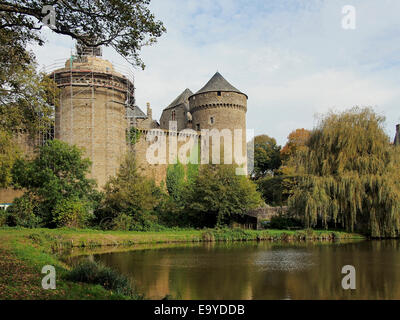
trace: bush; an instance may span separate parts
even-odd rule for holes
[[[192,226],[199,227],[209,227],[209,228],[226,226],[239,217],[243,216],[250,210],[262,206],[263,202],[260,195],[256,189],[256,185],[246,177],[237,175],[234,166],[230,165],[208,165],[200,168],[199,173],[188,187],[185,197],[185,214],[187,214]]]
[[[8,214],[6,210],[0,209],[0,227],[8,226],[7,225],[7,220]]]
[[[76,199],[63,199],[56,205],[53,211],[53,221],[57,227],[73,227],[77,228],[84,227],[91,216],[88,209],[89,205],[88,204]]]
[[[296,176],[281,175],[277,176],[271,177],[268,176],[264,178],[260,179],[256,181],[257,185],[257,190],[261,193],[264,200],[268,205],[273,206],[283,206],[287,205],[288,199],[292,192],[292,190],[296,184],[297,178]]]
[[[113,228],[114,230],[123,231],[129,231],[133,228],[134,224],[134,219],[126,214],[123,213],[114,219],[113,220],[112,225],[113,223]]]
[[[80,210],[76,207],[73,209],[66,203],[67,199],[77,199],[86,203],[90,203],[94,209],[98,194],[95,190],[95,181],[85,178],[90,171],[91,163],[89,159],[83,159],[83,150],[75,146],[71,146],[67,143],[55,140],[48,142],[38,150],[36,157],[31,160],[26,160],[20,159],[15,162],[12,172],[13,176],[13,184],[15,188],[27,190],[27,197],[32,197],[35,201],[35,215],[40,216],[45,227],[55,227],[54,215],[56,211],[76,212]],[[72,220],[67,217],[66,218],[66,225]],[[62,219],[56,223],[65,224]]]
[[[95,262],[86,260],[86,261],[80,263],[72,270],[66,275],[66,279],[73,282],[77,282],[101,285],[107,290],[111,290],[119,294],[127,296],[137,298],[141,297],[135,293],[130,283],[128,278],[112,269],[99,264]]]
[[[7,218],[7,225],[12,226],[18,226],[28,228],[35,228],[40,227],[41,223],[41,218],[37,214],[38,205],[37,202],[33,196],[29,194],[22,195],[22,197],[15,199],[13,205],[8,208],[5,214]]]
[[[281,230],[295,228],[302,228],[303,226],[301,221],[294,218],[281,216],[275,216],[277,217],[272,217],[270,222],[269,224],[269,228]]]
[[[185,227],[190,226],[190,220],[181,203],[177,203],[172,197],[166,197],[166,198],[157,209],[158,216],[159,222],[168,227],[181,227],[181,228]]]
[[[157,222],[156,210],[163,197],[163,192],[156,186],[154,181],[146,178],[140,175],[137,168],[135,159],[132,154],[128,154],[119,171],[116,177],[111,177],[105,187],[104,199],[101,206],[96,213],[96,218],[99,222],[111,220],[111,228],[116,229],[142,231],[146,231],[152,228]]]

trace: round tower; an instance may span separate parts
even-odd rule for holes
[[[109,177],[115,175],[120,165],[122,158],[127,150],[126,135],[128,126],[126,114],[126,107],[134,104],[134,84],[127,77],[115,71],[112,63],[101,58],[101,50],[98,48],[78,47],[78,56],[73,56],[65,62],[65,67],[52,72],[50,76],[55,80],[60,91],[59,100],[55,117],[55,138],[77,146],[85,150],[85,154],[92,162],[91,178],[97,180],[98,186],[103,187]]]
[[[189,105],[192,118],[193,129],[197,131],[217,129],[223,135],[223,130],[231,132],[232,140],[235,141],[235,130],[241,129],[241,147],[235,143],[232,152],[239,152],[239,154],[247,159],[246,127],[247,95],[243,93],[234,87],[218,72],[217,72],[204,87],[193,95],[189,97]],[[233,156],[233,163],[240,164],[240,161]],[[227,149],[226,141],[222,139],[224,149]]]

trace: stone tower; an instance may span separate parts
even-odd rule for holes
[[[127,148],[126,135],[128,124],[126,107],[134,105],[134,84],[127,77],[115,71],[112,63],[102,58],[100,48],[86,48],[78,47],[78,56],[73,56],[65,62],[65,67],[55,71],[50,75],[55,81],[60,90],[59,105],[56,110],[55,121],[55,138],[77,146],[85,150],[85,154],[92,162],[91,178],[97,180],[98,186],[103,187],[109,177],[116,174]]]
[[[246,117],[248,96],[234,87],[218,72],[217,72],[204,87],[194,94],[189,97],[189,103],[192,119],[193,129],[197,131],[217,129],[221,134],[223,130],[230,130],[232,138],[234,142],[235,130],[241,129],[241,144],[234,143],[234,148],[230,143],[228,144],[224,139],[222,143],[224,150],[231,150],[233,154],[237,152],[247,160],[246,141]],[[239,160],[233,157],[232,162],[237,164],[241,164]]]

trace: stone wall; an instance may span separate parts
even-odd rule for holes
[[[256,209],[249,211],[248,215],[251,216],[256,217],[260,220],[269,220],[273,217],[281,215],[284,215],[288,213],[288,207],[268,207],[270,206]]]
[[[271,220],[271,218],[281,215],[288,215],[289,212],[288,207],[284,206],[285,207],[271,207],[267,206],[249,211],[247,214],[249,217],[253,217],[257,219],[257,229],[261,229],[261,222],[263,221],[267,221]]]
[[[24,192],[19,190],[9,189],[0,189],[0,204],[8,204],[13,203],[14,199],[22,196]]]
[[[140,133],[140,137],[137,143],[132,148],[138,165],[139,171],[142,175],[155,180],[157,184],[161,184],[166,178],[167,169],[170,163],[175,163],[178,158],[178,152],[181,151],[181,158],[188,159],[190,155],[195,156],[196,149],[195,145],[196,141],[199,137],[195,132],[183,131],[179,133],[159,129],[151,131],[149,130],[139,129]],[[160,159],[164,163],[158,164],[150,163],[147,154],[155,156],[156,160]],[[165,148],[158,147],[157,143],[161,145],[165,140]]]
[[[175,111],[175,120],[177,123],[177,130],[180,131],[186,129],[188,120],[187,114],[187,110],[183,104],[180,105],[176,107],[164,110],[161,116],[160,121],[160,127],[165,130],[169,130],[170,129],[169,124],[170,121],[174,121],[172,119],[172,112]]]

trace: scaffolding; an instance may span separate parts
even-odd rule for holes
[[[127,108],[132,107],[135,102],[134,74],[129,67],[98,58],[101,53],[87,51],[94,48],[86,48],[86,51],[81,51],[67,59],[59,59],[51,65],[46,67],[45,72],[51,76],[59,89],[59,101],[55,116],[54,137],[86,149],[86,153],[92,161],[94,167],[101,164],[106,172],[106,176],[115,175],[120,163],[120,157],[126,152],[126,129],[129,128],[126,114]],[[104,125],[104,134],[102,131]]]

